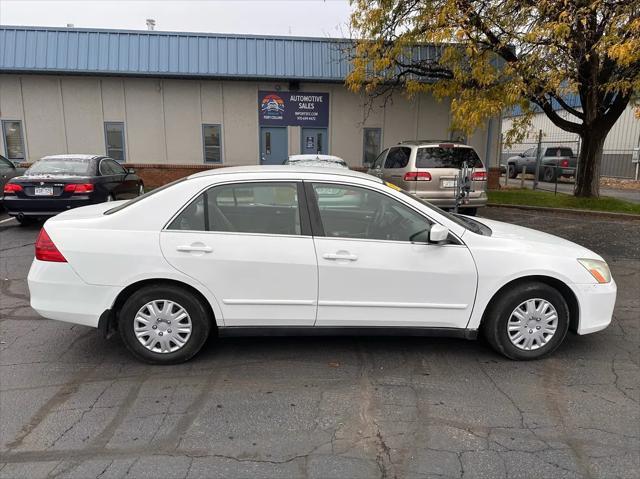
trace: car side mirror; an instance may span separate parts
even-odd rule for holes
[[[429,234],[429,241],[432,243],[441,243],[447,240],[449,235],[449,229],[445,226],[438,224],[433,224],[430,229]]]
[[[137,171],[133,168],[127,168],[127,174],[135,174],[136,172]]]

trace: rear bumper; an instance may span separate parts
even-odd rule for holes
[[[64,211],[71,209],[96,203],[94,199],[89,196],[79,195],[75,197],[65,198],[18,198],[14,196],[5,196],[3,199],[3,205],[7,212],[11,216],[53,216]]]
[[[605,329],[611,322],[617,294],[617,286],[613,278],[610,283],[604,284],[577,284],[573,285],[578,300],[580,311],[580,318],[577,333],[581,335],[592,333]]]
[[[119,287],[89,285],[78,276],[68,263],[45,262],[34,259],[28,277],[28,285],[30,293],[30,304],[33,309],[46,318],[94,327],[98,327],[100,317],[106,310],[110,309],[119,291]]]
[[[454,208],[456,204],[454,195],[442,198],[434,197],[428,192],[416,192],[415,195],[431,203],[432,204],[442,208]],[[467,198],[467,202],[459,206],[462,208],[468,207],[473,207],[473,208],[486,206],[488,200],[486,192],[484,191],[477,193],[471,193],[471,196]]]

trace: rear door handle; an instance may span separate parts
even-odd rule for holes
[[[340,260],[355,261],[359,258],[356,255],[350,254],[346,252],[338,252],[336,253],[327,253],[323,255],[323,258],[329,260]]]
[[[213,251],[214,250],[210,247],[202,244],[194,244],[190,245],[180,245],[176,247],[177,251],[186,252],[198,252],[209,253]]]

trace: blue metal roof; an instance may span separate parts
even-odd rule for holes
[[[345,51],[351,44],[348,40],[313,38],[137,31],[65,28],[0,26],[0,71],[9,72],[91,74],[173,77],[194,77],[276,79],[319,81],[343,81],[351,67]],[[431,55],[431,50],[422,54]],[[423,47],[430,50],[435,47]]]
[[[570,94],[563,95],[562,98],[570,107],[575,108],[581,108],[581,103],[579,95],[574,93],[568,93]],[[509,117],[520,116],[524,113],[520,106],[514,106],[503,113],[503,116]],[[554,110],[557,111],[564,109],[556,100],[552,99],[551,104]],[[539,113],[543,111],[538,105],[531,103],[531,106],[534,112]]]

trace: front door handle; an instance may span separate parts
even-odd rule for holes
[[[340,251],[336,253],[327,253],[323,255],[323,258],[329,260],[338,260],[357,261],[358,257],[355,255],[351,254],[347,252],[342,252]]]
[[[195,243],[190,245],[180,245],[176,247],[177,251],[186,252],[197,252],[210,253],[214,250],[210,247],[200,243],[200,244]]]

